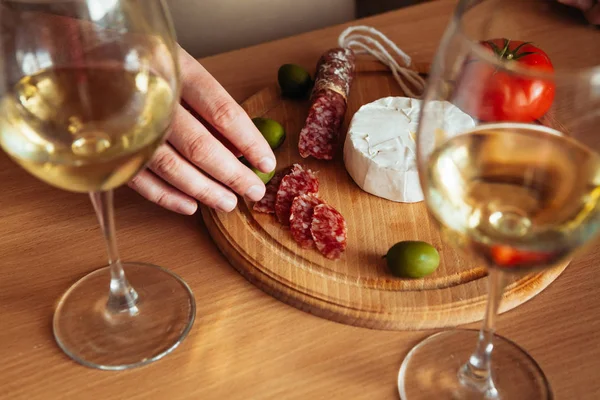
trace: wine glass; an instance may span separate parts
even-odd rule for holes
[[[144,166],[158,146],[164,141],[179,99],[180,87],[176,40],[168,11],[162,0],[62,0],[38,2],[2,2],[0,13],[2,42],[0,120],[0,145],[13,160],[34,176],[51,185],[68,191],[89,193],[98,218],[108,251],[108,266],[90,273],[71,286],[58,302],[53,319],[54,336],[60,347],[74,360],[86,366],[109,370],[119,370],[147,364],[164,356],[177,347],[190,331],[195,317],[195,300],[189,287],[177,276],[160,267],[148,264],[121,262],[117,249],[113,211],[113,189],[126,183]]]
[[[541,368],[525,350],[509,340],[494,334],[498,311],[508,274],[523,274],[567,262],[597,235],[600,228],[600,134],[600,54],[598,47],[600,31],[589,26],[581,16],[556,2],[544,0],[461,0],[445,32],[433,64],[421,112],[417,140],[418,164],[425,200],[430,214],[440,228],[445,242],[460,249],[488,267],[488,302],[481,331],[457,329],[434,334],[414,347],[403,361],[397,378],[401,399],[551,399],[552,390]],[[473,122],[456,136],[449,133],[457,116],[466,114]]]

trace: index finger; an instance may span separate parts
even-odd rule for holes
[[[184,50],[180,48],[180,57],[182,80],[182,98],[199,114],[235,146],[253,166],[266,173],[273,171],[276,166],[275,157],[268,143],[242,108],[209,73],[206,69]]]

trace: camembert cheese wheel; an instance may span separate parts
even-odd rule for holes
[[[387,97],[362,106],[353,116],[344,145],[344,161],[346,169],[359,187],[369,193],[396,202],[412,203],[422,201],[423,195],[420,185],[416,159],[416,141],[417,127],[422,101],[417,99],[402,97]],[[450,137],[469,130],[475,126],[474,120],[451,103],[444,101],[433,101],[429,106],[443,113],[443,132]],[[431,142],[429,147],[433,147],[433,136]]]

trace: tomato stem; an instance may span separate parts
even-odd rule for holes
[[[536,54],[536,52],[531,52],[531,51],[519,53],[522,47],[526,45],[533,43],[531,42],[524,42],[520,44],[513,50],[509,50],[510,44],[510,39],[504,39],[504,45],[501,50],[494,42],[490,41],[484,41],[500,59],[511,60],[517,60],[521,58],[532,54]]]
[[[524,42],[522,43],[515,48],[512,52],[515,54],[517,54],[520,49],[524,46],[533,43],[531,42]]]
[[[500,58],[504,58],[509,47],[510,41],[509,39],[504,39],[505,43],[503,48],[500,54],[499,53]]]

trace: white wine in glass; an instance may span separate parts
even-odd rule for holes
[[[117,67],[97,67],[52,68],[24,77],[15,85],[11,96],[5,96],[0,106],[3,147],[12,158],[31,174],[54,186],[75,192],[106,191],[123,185],[143,166],[163,139],[169,124],[175,93],[166,80],[147,71],[130,71]],[[88,92],[94,96],[87,98]]]
[[[129,0],[95,1],[69,0],[38,2],[6,2],[1,5],[3,90],[0,102],[0,145],[12,159],[35,177],[58,188],[75,192],[89,192],[105,238],[109,257],[109,265],[84,276],[67,291],[57,304],[53,324],[55,338],[62,349],[77,362],[95,368],[117,370],[143,365],[158,359],[172,351],[189,333],[195,317],[195,301],[189,287],[177,276],[160,267],[147,264],[121,262],[116,246],[112,190],[126,183],[143,168],[168,133],[174,110],[179,101],[180,84],[176,42],[167,10],[162,0]]]
[[[567,263],[600,233],[600,112],[600,54],[598,47],[600,32],[558,2],[542,0],[461,0],[458,5],[438,49],[424,98],[417,139],[419,173],[427,207],[447,243],[463,250],[488,268],[488,302],[481,331],[455,329],[434,334],[414,347],[402,362],[398,378],[398,387],[402,400],[429,399],[552,399],[551,385],[539,365],[523,348],[495,333],[496,320],[508,274],[526,273]],[[444,115],[444,104],[458,107],[473,118],[476,127],[453,136]],[[552,329],[547,329],[548,338],[550,342]]]

